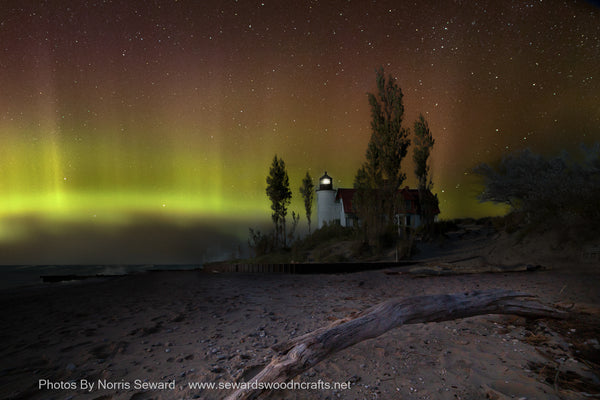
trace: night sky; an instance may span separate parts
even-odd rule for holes
[[[405,125],[410,128],[420,112],[426,116],[436,141],[432,163],[434,188],[441,200],[442,218],[496,214],[503,210],[477,203],[475,179],[467,171],[477,163],[495,160],[508,152],[527,147],[550,155],[600,140],[600,9],[591,2],[577,1],[217,1],[44,1],[3,0],[0,4],[0,237],[5,242],[18,233],[27,236],[24,220],[73,221],[82,226],[123,226],[136,215],[150,215],[175,221],[211,219],[244,220],[270,220],[265,178],[275,153],[285,159],[296,199],[290,210],[303,211],[298,188],[307,169],[316,180],[326,169],[338,187],[351,187],[356,169],[362,164],[370,132],[370,113],[366,93],[375,91],[375,71],[380,66],[397,79],[404,93]],[[415,184],[409,156],[404,164],[410,186]]]

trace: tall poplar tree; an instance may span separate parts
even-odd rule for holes
[[[429,158],[435,142],[427,122],[421,113],[414,125],[414,138],[413,159],[415,168],[415,172],[418,182],[419,197],[420,207],[425,229],[430,229],[434,221],[435,215],[439,205],[438,198],[430,193],[433,186],[432,178],[430,172]]]
[[[379,244],[380,237],[393,225],[395,217],[399,212],[402,205],[398,200],[398,191],[407,176],[401,169],[401,162],[406,155],[410,144],[409,130],[402,127],[404,113],[403,98],[403,93],[396,80],[390,75],[386,80],[383,68],[379,68],[376,73],[376,84],[377,90],[376,94],[368,93],[368,98],[371,109],[371,134],[366,153],[366,160],[358,171],[353,185],[357,189],[356,198],[356,209],[363,223],[367,240],[373,244]]]
[[[304,201],[305,210],[308,223],[309,233],[310,235],[311,229],[311,224],[312,206],[314,199],[314,185],[311,177],[308,171],[307,171],[305,176],[302,182],[302,186],[299,189]]]
[[[272,218],[275,229],[274,241],[275,239],[275,246],[278,246],[281,238],[284,247],[286,247],[286,218],[288,207],[291,201],[292,195],[289,185],[289,177],[283,159],[279,158],[275,155],[270,168],[269,174],[266,180],[267,186],[266,193],[271,202]]]
[[[433,185],[430,173],[430,168],[428,161],[435,141],[432,135],[427,122],[421,113],[414,125],[414,138],[413,159],[415,167],[415,174],[418,180],[418,189],[423,191],[431,189]]]

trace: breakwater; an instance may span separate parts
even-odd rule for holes
[[[371,270],[409,266],[414,265],[415,261],[401,261],[399,262],[371,262],[325,263],[222,263],[205,265],[203,269],[207,272],[226,272],[249,273],[273,273],[296,274],[323,274],[348,273]]]

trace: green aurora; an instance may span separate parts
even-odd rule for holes
[[[85,260],[110,260],[111,246],[125,248],[123,236],[104,234],[117,230],[144,237],[144,221],[154,221],[156,236],[145,248],[171,242],[169,231],[182,242],[195,232],[188,227],[207,224],[234,237],[235,246],[246,241],[248,226],[266,226],[270,220],[269,202],[265,193],[267,170],[275,153],[287,162],[294,199],[289,211],[304,212],[298,188],[307,169],[316,180],[326,169],[337,187],[351,187],[355,172],[362,163],[370,133],[370,114],[366,93],[375,90],[375,70],[379,65],[399,80],[404,93],[405,127],[410,127],[420,112],[428,119],[436,142],[432,157],[434,188],[440,199],[441,218],[474,217],[503,214],[506,208],[477,202],[478,182],[469,170],[479,163],[497,160],[508,152],[528,147],[548,155],[600,140],[600,76],[600,19],[597,6],[580,2],[485,2],[477,4],[422,2],[417,5],[383,1],[365,7],[365,2],[223,2],[219,1],[139,2],[28,2],[6,0],[0,5],[0,228],[1,263],[26,262],[41,242],[52,243],[58,250],[34,257],[37,262],[80,261],[77,257],[60,257],[49,254],[77,253],[66,239],[75,225],[90,256]],[[169,251],[164,245],[160,257],[146,249],[125,260],[165,260],[192,261],[200,253],[179,257],[179,244]],[[410,153],[404,164],[408,185],[414,185]],[[110,244],[93,251],[95,240],[110,236]]]

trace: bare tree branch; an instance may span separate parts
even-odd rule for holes
[[[567,313],[537,302],[528,294],[511,291],[499,290],[495,291],[432,295],[391,299],[368,309],[354,318],[347,318],[333,322],[330,326],[321,328],[273,348],[279,352],[265,368],[249,382],[258,384],[237,390],[225,399],[229,400],[256,399],[266,391],[259,383],[284,383],[316,365],[329,356],[362,341],[380,336],[390,330],[405,324],[409,324],[444,321],[486,314],[511,314],[530,317],[566,318]]]

